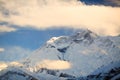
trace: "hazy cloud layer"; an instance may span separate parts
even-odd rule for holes
[[[8,0],[1,0],[0,4],[5,4],[0,6],[4,7],[1,9],[0,18],[1,16],[0,21],[5,21],[11,23],[9,24],[14,24],[26,27],[31,27],[35,29],[45,29],[55,27],[61,27],[83,28],[87,28],[99,34],[110,35],[116,35],[120,34],[120,8],[118,7],[97,6],[91,5],[93,6],[88,6],[76,0],[29,0],[31,1],[23,0],[12,0],[8,2]],[[6,16],[4,10],[6,10]]]
[[[2,52],[0,52],[0,61],[14,61],[23,60],[21,59],[25,58],[32,53],[32,51],[28,49],[25,49],[21,47],[17,46],[13,46],[5,48],[5,50],[3,51],[4,48],[0,48]]]

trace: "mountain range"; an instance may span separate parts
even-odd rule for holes
[[[120,36],[101,36],[87,29],[81,29],[80,31],[75,33],[75,34],[68,36],[64,36],[54,37],[47,41],[43,46],[36,50],[30,55],[26,58],[18,62],[6,63],[2,63],[3,67],[6,67],[3,69],[1,69],[0,74],[0,80],[46,80],[119,80],[120,78]]]

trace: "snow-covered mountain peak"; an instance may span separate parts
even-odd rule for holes
[[[61,47],[66,47],[72,44],[72,43],[76,43],[79,44],[77,43],[89,44],[93,42],[95,38],[96,39],[98,36],[96,34],[91,31],[87,29],[82,29],[80,30],[76,33],[71,36],[67,36],[53,37],[49,40],[47,42],[45,46],[55,48],[56,47],[63,48]]]
[[[84,35],[89,34],[89,35],[92,34],[96,34],[91,31],[87,29],[80,29],[79,31],[75,33],[75,35],[81,37],[82,36],[86,36]]]
[[[120,62],[120,36],[99,36],[92,32],[92,31],[86,29],[82,29],[78,32],[76,33],[71,36],[66,36],[54,37],[47,41],[45,45],[35,51],[23,61],[19,62],[21,63],[14,62],[7,64],[1,64],[0,68],[3,69],[4,69],[8,68],[9,69],[4,71],[7,73],[2,72],[5,74],[1,74],[0,79],[1,80],[6,80],[7,77],[12,78],[15,76],[19,77],[20,79],[17,80],[21,80],[46,80],[65,80],[69,79],[78,80],[77,77],[88,76],[88,78],[79,80],[93,80],[93,76],[97,78],[96,76],[100,76],[100,79],[103,80],[101,77],[101,76],[106,77],[106,73],[105,75],[103,74],[108,72],[111,74],[107,74],[112,77],[116,76],[114,80],[119,76],[120,68],[120,64],[116,62]],[[114,76],[110,75],[114,72]],[[114,68],[116,69],[111,71],[110,70]],[[13,79],[11,80],[15,80],[17,79]],[[111,80],[113,79],[109,79],[107,80]],[[117,64],[119,65],[114,65]]]
[[[51,48],[63,47],[69,45],[71,41],[71,39],[69,37],[65,36],[62,36],[58,37],[53,37],[49,40],[47,42],[44,47]]]
[[[52,37],[51,39],[47,41],[47,44],[55,43],[53,42],[58,39],[58,37]]]
[[[86,30],[81,30],[75,34],[71,36],[66,36],[54,37],[47,41],[45,45],[39,49],[35,51],[32,55],[28,57],[24,63],[27,67],[28,68],[32,69],[34,71],[39,71],[44,68],[47,68],[49,69],[48,66],[51,66],[49,63],[55,62],[55,64],[56,64],[60,65],[57,63],[56,62],[60,61],[64,62],[65,61],[69,63],[71,65],[69,69],[65,70],[60,70],[57,72],[56,73],[62,74],[66,73],[65,74],[76,76],[81,76],[81,75],[85,76],[93,72],[100,67],[105,65],[105,66],[111,63],[112,62],[120,61],[119,56],[120,58],[120,50],[119,45],[120,47],[120,43],[119,41],[120,37],[116,36],[115,37],[107,36],[99,36],[94,33],[90,31],[85,29]],[[50,62],[44,63],[42,62],[47,61],[46,60]],[[58,66],[53,65],[52,66],[56,67]],[[48,70],[46,69],[45,69],[46,71]],[[46,65],[47,63],[47,67],[46,66]],[[45,66],[43,66],[44,64]]]
[[[96,34],[91,31],[87,29],[81,29],[81,30],[72,36],[71,37],[73,41],[78,42],[91,43],[94,39],[98,37]]]
[[[89,35],[91,35],[91,37],[97,37],[97,35],[93,32],[87,29],[81,29],[77,32],[76,32],[74,36],[81,37]]]

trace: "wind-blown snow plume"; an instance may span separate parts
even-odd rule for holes
[[[1,16],[0,21],[10,22],[8,23],[18,25],[24,27],[31,27],[37,29],[45,29],[55,27],[59,27],[78,28],[87,28],[100,34],[111,35],[116,35],[120,34],[120,9],[119,7],[101,6],[94,5],[90,6],[84,4],[77,0],[29,0],[31,1],[23,0],[10,0],[12,1],[6,0],[1,0],[0,3],[0,18]]]

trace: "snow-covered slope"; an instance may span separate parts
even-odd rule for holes
[[[53,71],[53,73],[49,73],[59,77],[61,74],[65,74],[69,76],[75,77],[82,76],[86,76],[92,73],[100,67],[109,65],[111,63],[119,62],[120,60],[120,36],[113,36],[115,37],[109,36],[99,36],[94,33],[90,31],[85,29],[81,29],[79,32],[71,36],[66,36],[54,37],[47,41],[45,45],[38,49],[23,62],[23,63],[27,69],[33,72],[39,73],[43,73],[48,74],[48,71]]]

